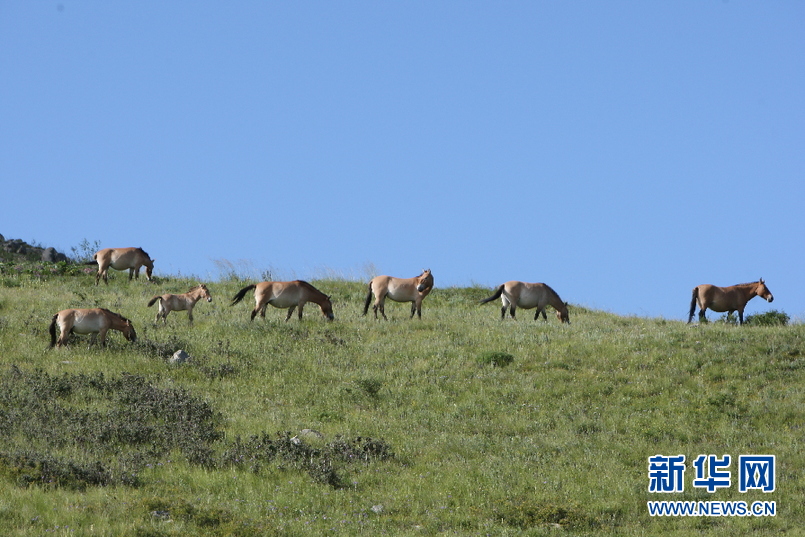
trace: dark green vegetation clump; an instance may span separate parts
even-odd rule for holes
[[[789,324],[790,320],[789,315],[784,312],[776,310],[771,310],[766,312],[757,314],[749,315],[745,318],[745,323],[754,326],[784,326]]]
[[[488,351],[480,354],[478,358],[479,363],[483,365],[490,365],[500,367],[504,367],[510,364],[514,361],[514,355],[505,352],[493,351]]]
[[[527,497],[519,497],[505,500],[497,509],[498,516],[508,524],[523,530],[537,527],[557,529],[586,530],[593,529],[600,525],[586,513],[582,508],[570,502],[565,505],[559,505],[552,503],[541,503]]]
[[[142,376],[130,375],[107,379],[103,374],[51,376],[40,370],[26,372],[13,366],[0,377],[0,440],[21,446],[14,452],[0,452],[0,473],[21,485],[34,484],[82,489],[89,485],[138,485],[137,477],[144,467],[162,462],[172,452],[181,454],[189,464],[218,469],[234,466],[258,473],[266,464],[278,461],[279,465],[305,471],[316,481],[337,488],[345,486],[336,468],[342,462],[370,462],[390,459],[394,454],[384,441],[359,437],[351,442],[339,438],[319,449],[288,433],[279,433],[273,437],[263,433],[243,441],[239,436],[230,442],[222,442],[221,416],[207,403],[181,389],[156,387]],[[51,454],[51,450],[71,447],[77,450],[73,459],[61,459]]]
[[[391,459],[394,455],[390,447],[384,441],[361,437],[348,441],[339,437],[320,448],[313,447],[297,436],[291,436],[290,431],[272,436],[265,433],[252,436],[244,441],[238,437],[227,447],[221,457],[220,467],[235,466],[258,474],[268,463],[277,463],[280,467],[287,466],[305,471],[317,482],[329,485],[334,488],[341,488],[348,486],[336,470],[340,463],[362,462],[367,463]]]
[[[28,482],[39,483],[79,485],[88,484],[136,484],[138,474],[146,464],[154,464],[175,449],[192,463],[210,466],[214,464],[214,445],[222,436],[219,426],[222,418],[208,404],[181,388],[162,388],[155,386],[143,377],[131,374],[108,379],[103,373],[53,376],[39,370],[29,372],[13,366],[0,375],[0,437],[4,443],[26,448],[25,452],[3,453],[7,469],[13,460],[28,468],[36,468],[36,474]],[[56,464],[51,452],[58,449],[69,449],[74,452],[74,458]],[[70,479],[60,478],[64,467],[75,468]],[[88,465],[94,469],[90,472],[82,471]]]

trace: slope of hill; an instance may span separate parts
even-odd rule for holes
[[[117,535],[415,535],[445,533],[461,535],[706,535],[777,534],[800,529],[805,513],[802,392],[805,350],[803,325],[772,327],[685,324],[657,319],[627,318],[570,306],[571,325],[533,320],[524,310],[517,321],[500,321],[498,305],[477,305],[490,291],[478,288],[437,288],[424,302],[422,320],[408,320],[409,305],[387,303],[388,323],[362,316],[365,283],[335,280],[312,282],[333,297],[336,321],[326,322],[315,305],[307,305],[302,322],[275,309],[250,322],[250,299],[230,308],[229,299],[250,281],[207,282],[214,302],[197,304],[192,327],[183,312],[172,312],[165,327],[152,324],[156,310],[145,305],[154,294],[185,292],[198,282],[175,278],[129,282],[125,273],[111,274],[109,286],[95,286],[92,274],[0,273],[0,520],[6,535],[58,533]],[[131,318],[139,338],[132,345],[114,331],[105,350],[88,346],[87,336],[73,336],[69,347],[49,350],[51,316],[62,308],[105,307]],[[775,516],[650,516],[646,502],[661,500],[775,505]],[[739,456],[775,455],[776,489],[739,491]],[[651,493],[650,456],[686,456],[682,492]],[[698,455],[732,456],[729,485],[712,490],[694,484]],[[192,357],[185,364],[172,364],[170,357],[181,348]]]

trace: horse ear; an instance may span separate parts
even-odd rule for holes
[[[759,279],[759,283],[765,283],[762,277]]]

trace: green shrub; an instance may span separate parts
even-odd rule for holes
[[[761,314],[757,314],[746,316],[745,323],[755,326],[784,326],[788,324],[791,318],[784,312],[775,310],[771,310]]]
[[[497,351],[487,351],[480,354],[478,358],[479,363],[483,365],[489,365],[501,367],[505,367],[513,362],[514,356],[508,353]]]

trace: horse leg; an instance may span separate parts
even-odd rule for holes
[[[191,305],[187,308],[188,312],[188,317],[190,324],[192,324],[194,319],[193,318],[193,306],[195,305]]]
[[[706,313],[706,308],[700,306],[699,317],[699,322],[706,322],[706,318],[705,311]]]
[[[373,308],[374,313],[377,320],[378,318],[377,314],[380,310],[380,312],[385,320],[387,320],[384,309],[385,304],[385,300],[387,292],[386,291],[382,291],[375,294],[375,302]]]
[[[505,295],[502,298],[501,319],[504,320],[506,315],[506,313],[509,308],[512,304]]]
[[[106,347],[106,340],[107,330],[109,329],[101,329],[98,334],[99,339],[100,337],[101,347],[105,349]]]
[[[416,312],[416,302],[414,301],[412,301],[411,306],[411,313],[409,319],[412,319],[414,316]],[[420,317],[421,319],[421,314]]]
[[[541,312],[544,313],[544,311],[540,309],[542,308],[537,308],[537,309],[535,313],[534,320],[537,321]]]
[[[70,332],[71,329],[66,326],[68,325],[59,325],[60,333],[57,343],[57,347],[61,347],[66,345],[67,343]]]
[[[743,313],[744,309],[742,308],[738,310],[739,320],[739,325],[743,325]]]
[[[510,314],[512,319],[516,319],[516,306],[512,303],[510,306]]]
[[[300,302],[298,308],[298,316],[299,320],[301,320],[303,315],[303,308],[305,303],[304,302]]]
[[[293,305],[288,308],[287,316],[286,314],[285,322],[286,321],[288,321],[292,315],[293,311],[296,309],[296,305]]]

